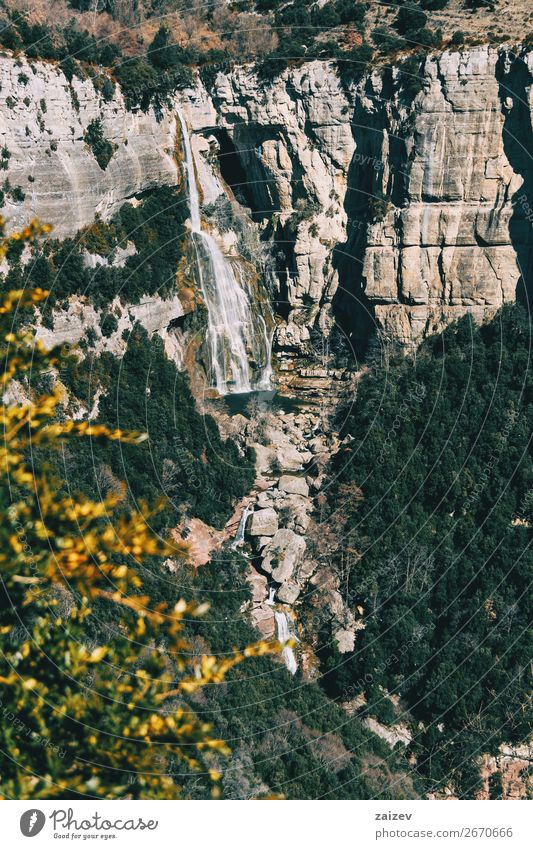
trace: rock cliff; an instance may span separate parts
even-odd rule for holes
[[[405,83],[409,76],[399,68],[377,70],[357,85],[343,83],[332,63],[315,61],[288,71],[273,81],[261,81],[250,67],[218,74],[209,97],[201,84],[181,98],[193,131],[217,141],[221,171],[266,238],[274,241],[278,276],[277,305],[282,318],[276,341],[281,349],[304,348],[313,325],[326,331],[331,325],[332,306],[340,312],[347,335],[369,334],[374,327],[405,343],[413,343],[468,311],[481,319],[513,299],[531,275],[533,202],[531,197],[532,101],[533,53],[515,54],[486,45],[430,56],[415,73],[417,93]]]
[[[341,79],[333,62],[315,61],[288,70],[274,80],[260,80],[251,65],[218,74],[209,94],[201,83],[177,96],[191,130],[205,209],[228,195],[241,226],[212,224],[226,246],[238,254],[244,227],[254,236],[247,261],[270,254],[271,295],[278,318],[276,347],[286,357],[312,354],[316,339],[329,332],[335,313],[351,342],[378,330],[408,345],[468,311],[481,319],[515,298],[531,277],[533,238],[532,148],[532,88],[533,54],[482,45],[429,56],[414,74],[399,67],[378,69],[355,85]],[[69,81],[55,65],[5,57],[0,60],[0,121],[1,167],[5,175],[3,212],[13,229],[33,215],[54,224],[54,236],[70,236],[98,215],[107,218],[127,199],[153,186],[177,181],[175,111],[160,115],[127,112],[119,88],[107,103],[90,79]],[[104,170],[86,139],[88,125],[97,119],[113,154]]]
[[[34,216],[53,225],[55,238],[73,236],[79,229],[93,221],[96,213],[107,219],[128,198],[151,187],[176,183],[177,169],[174,159],[175,117],[170,112],[158,122],[154,113],[132,112],[126,110],[123,97],[118,87],[108,103],[89,79],[81,80],[75,76],[70,83],[60,69],[53,64],[3,56],[0,60],[0,169],[0,186],[4,192],[3,214],[8,220],[10,229],[14,229]],[[99,165],[92,149],[85,139],[88,126],[94,120],[101,121],[102,136],[111,146],[112,156],[105,170]],[[6,178],[11,190],[5,188]],[[18,186],[22,192],[13,193]]]

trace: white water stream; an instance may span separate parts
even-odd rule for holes
[[[198,275],[208,314],[207,338],[213,382],[219,394],[246,393],[258,389],[270,388],[271,366],[271,343],[264,318],[259,312],[255,317],[247,292],[239,285],[232,264],[224,255],[212,235],[202,229],[199,194],[196,182],[193,153],[186,123],[182,113],[178,108],[177,112],[182,132],[185,171],[187,179],[190,221],[198,262]],[[249,358],[262,370],[255,385],[252,377]]]
[[[285,613],[276,611],[275,614],[276,626],[277,624],[278,639],[281,644],[285,643],[290,639],[295,637],[290,628],[288,619]],[[294,675],[296,673],[298,666],[292,647],[285,647],[282,652],[282,656],[289,672]]]
[[[245,538],[246,525],[248,518],[254,511],[254,506],[252,504],[245,507],[242,512],[237,532],[233,542],[230,548],[235,549],[243,545]]]

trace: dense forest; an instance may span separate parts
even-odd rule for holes
[[[107,352],[97,356],[91,354],[81,361],[73,358],[60,374],[64,382],[86,408],[92,409],[97,391],[102,393],[98,403],[98,420],[110,426],[146,433],[149,438],[140,446],[108,443],[81,445],[75,454],[65,455],[63,475],[69,481],[76,481],[92,496],[116,488],[121,480],[125,482],[129,499],[152,504],[163,494],[167,499],[167,508],[156,517],[158,527],[163,523],[172,528],[185,516],[198,517],[210,524],[221,527],[231,514],[233,504],[248,491],[255,479],[252,459],[241,456],[233,442],[221,440],[215,420],[198,412],[185,375],[166,357],[160,337],[151,338],[137,325],[128,338],[128,347],[121,361]]]
[[[492,322],[479,327],[468,317],[423,344],[415,357],[379,365],[361,382],[354,405],[344,412],[343,433],[350,436],[349,444],[334,460],[332,471],[336,481],[330,496],[330,522],[341,533],[342,547],[353,552],[341,565],[347,571],[350,602],[364,607],[366,627],[349,659],[326,647],[323,651],[326,690],[337,699],[363,693],[368,704],[361,710],[388,723],[412,718],[416,732],[410,748],[417,761],[417,770],[432,789],[454,784],[460,796],[471,797],[479,786],[479,758],[483,752],[494,752],[501,743],[517,743],[527,739],[533,717],[530,698],[531,618],[533,475],[531,440],[533,420],[533,388],[530,359],[531,330],[529,313],[519,305],[505,307]]]
[[[341,534],[344,561],[336,566],[347,575],[350,604],[363,606],[365,625],[352,656],[339,655],[326,640],[319,652],[322,673],[315,684],[289,675],[278,661],[266,658],[230,673],[225,684],[202,692],[193,706],[233,748],[231,763],[224,768],[223,789],[229,799],[274,792],[293,798],[353,798],[415,796],[452,786],[458,795],[470,799],[480,787],[479,757],[505,743],[520,744],[531,726],[529,663],[531,652],[531,515],[533,511],[533,472],[530,439],[533,411],[533,388],[529,372],[530,326],[524,308],[505,307],[492,322],[477,328],[468,317],[423,344],[415,358],[392,357],[386,368],[376,366],[360,384],[354,404],[340,414],[347,446],[333,459],[329,525]],[[135,327],[122,363],[107,354],[72,363],[62,372],[63,381],[84,400],[98,383],[105,391],[100,400],[99,419],[111,425],[148,431],[149,440],[144,446],[94,445],[63,457],[63,476],[90,492],[126,481],[129,499],[153,501],[164,489],[171,501],[159,524],[173,525],[185,512],[221,526],[231,511],[232,502],[250,487],[254,475],[231,442],[222,443],[214,420],[199,416],[185,379],[165,357],[160,344]],[[227,548],[196,573],[185,565],[173,576],[154,558],[146,568],[145,583],[153,599],[170,602],[180,593],[210,600],[211,610],[203,620],[187,623],[187,635],[197,650],[222,654],[245,645],[255,637],[245,614],[251,599],[244,559]],[[370,715],[389,726],[401,721],[416,731],[408,750],[390,749],[366,730],[361,721]],[[207,793],[204,782],[175,764],[175,779],[193,799]],[[363,695],[358,715],[351,718],[336,704]],[[491,794],[498,797],[498,777],[491,782]]]
[[[59,373],[63,382],[86,406],[91,406],[97,386],[101,389],[98,420],[114,427],[148,432],[148,440],[140,445],[92,441],[78,444],[75,451],[63,449],[59,469],[69,493],[79,488],[90,497],[101,497],[124,486],[124,507],[130,509],[142,501],[152,504],[165,492],[169,503],[149,521],[156,532],[173,527],[185,516],[196,516],[221,528],[231,513],[233,503],[251,487],[254,478],[251,462],[240,455],[233,441],[222,441],[214,420],[198,413],[185,376],[166,358],[160,341],[136,327],[130,336],[125,356],[121,361],[108,354],[71,360]],[[198,716],[213,725],[213,732],[227,741],[233,752],[230,761],[221,760],[222,792],[226,798],[244,798],[274,793],[289,798],[410,798],[420,795],[423,785],[411,774],[402,752],[392,752],[356,718],[350,719],[316,683],[292,677],[278,659],[263,658],[229,673],[224,684],[204,689],[189,702]],[[154,603],[175,604],[182,596],[210,602],[210,611],[200,619],[186,621],[184,635],[198,652],[224,656],[253,642],[258,636],[250,626],[246,611],[251,599],[247,561],[227,547],[197,572],[185,564],[172,574],[159,558],[151,558],[142,566],[143,586]],[[210,794],[208,777],[187,771],[182,760],[164,764],[185,797],[204,798]],[[107,623],[112,612],[108,602],[97,602],[87,639],[94,642],[114,640]],[[35,462],[50,459],[36,452]]]

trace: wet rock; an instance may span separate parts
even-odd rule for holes
[[[273,608],[269,605],[263,604],[252,609],[251,614],[252,625],[259,631],[262,636],[267,639],[273,637],[276,632],[276,626]]]
[[[251,536],[255,536],[262,537],[262,536],[273,537],[276,533],[278,529],[278,517],[276,512],[272,507],[255,511],[250,517],[248,521],[247,533]]]
[[[259,573],[254,569],[250,568],[248,576],[248,581],[252,589],[252,600],[254,604],[262,604],[268,596],[268,585],[267,578],[263,575]]]

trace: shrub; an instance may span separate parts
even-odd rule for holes
[[[368,44],[365,43],[344,54],[343,58],[338,61],[338,67],[340,72],[344,79],[351,82],[357,82],[362,79],[368,69],[373,53],[371,48]]]
[[[336,27],[341,23],[341,19],[335,7],[330,2],[321,7],[315,6],[311,12],[311,21],[314,27],[326,29]]]
[[[399,83],[404,94],[413,99],[423,88],[423,82],[422,65],[424,58],[424,54],[417,54],[407,58],[400,66],[399,79]]]
[[[434,31],[427,28],[423,28],[412,34],[411,40],[422,47],[436,47],[440,45],[442,41],[442,30],[438,29]]]
[[[161,25],[152,42],[148,50],[147,57],[150,63],[155,67],[161,70],[169,70],[177,67],[184,58],[184,50],[177,45],[171,43],[170,35],[170,31],[165,25]]]
[[[105,170],[113,155],[116,147],[104,137],[103,133],[102,122],[98,119],[93,119],[89,124],[84,135],[84,140],[91,149],[101,169]]]
[[[448,5],[448,0],[420,0],[420,5],[422,9],[429,11],[438,11],[443,9]]]
[[[378,27],[372,31],[372,39],[377,46],[380,47],[383,52],[391,52],[403,49],[406,45],[405,39],[393,33],[387,27]]]
[[[427,15],[420,9],[410,5],[408,6],[402,6],[394,23],[395,27],[400,34],[405,35],[408,33],[412,33],[424,27],[427,21]]]
[[[101,331],[104,337],[110,337],[117,331],[118,327],[118,320],[111,312],[106,313],[101,322]]]
[[[24,201],[26,196],[24,191],[23,191],[22,187],[17,185],[12,189],[11,193],[11,197],[15,202],[19,203]]]
[[[341,22],[345,24],[350,23],[361,25],[364,20],[366,10],[364,4],[350,0],[337,0],[335,7]]]
[[[71,82],[74,76],[82,77],[81,69],[78,64],[71,56],[68,55],[60,60],[59,66],[68,81]]]

